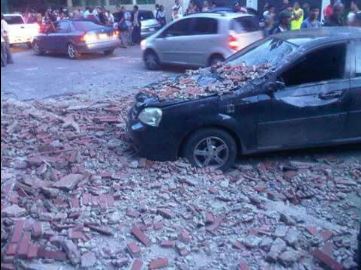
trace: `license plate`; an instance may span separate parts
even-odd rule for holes
[[[99,34],[99,39],[103,40],[108,39],[108,35],[106,34]]]

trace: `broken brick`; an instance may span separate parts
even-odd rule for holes
[[[141,260],[138,259],[134,260],[134,261],[131,267],[131,270],[141,270],[143,265],[143,262]]]
[[[149,269],[159,269],[164,268],[168,266],[168,259],[166,258],[159,258],[151,260],[150,264],[149,265]]]
[[[165,218],[170,219],[172,218],[172,212],[168,209],[164,208],[160,208],[157,210],[157,214],[158,214]]]
[[[131,242],[127,244],[127,248],[130,254],[134,257],[135,257],[139,256],[141,251],[139,247],[136,243],[132,242]]]
[[[150,240],[143,232],[139,227],[135,226],[133,226],[133,229],[132,227],[131,232],[136,238],[138,240],[146,246],[149,246],[150,244]]]
[[[322,250],[318,249],[317,249],[312,252],[312,253],[315,258],[323,264],[333,270],[344,270],[344,267],[338,262],[329,255],[325,253]]]
[[[163,240],[162,242],[161,240],[160,246],[164,248],[174,248],[175,246],[175,242],[173,241],[167,240]]]

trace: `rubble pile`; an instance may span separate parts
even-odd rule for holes
[[[150,85],[141,90],[141,92],[150,95],[157,97],[161,100],[174,99],[193,99],[206,96],[215,95],[222,95],[230,93],[246,83],[250,81],[261,77],[267,73],[270,69],[272,67],[266,64],[255,66],[251,66],[241,65],[233,66],[225,64],[219,64],[211,68],[206,68],[195,70],[189,70],[175,80],[170,78],[155,84]]]
[[[1,269],[190,269],[324,269],[356,269],[354,256],[361,203],[361,153],[353,152],[336,155],[319,154],[284,156],[271,156],[244,159],[231,171],[225,174],[210,168],[197,169],[182,160],[162,163],[142,159],[136,156],[129,145],[124,119],[133,98],[114,99],[95,102],[78,97],[65,97],[40,102],[20,102],[13,100],[4,101],[2,105],[1,138]]]

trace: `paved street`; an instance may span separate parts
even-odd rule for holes
[[[80,60],[71,60],[63,55],[55,55],[37,56],[30,50],[17,47],[13,48],[15,64],[2,69],[1,74],[1,91],[2,97],[14,97],[21,100],[32,99],[40,99],[53,96],[74,93],[82,93],[87,92],[95,97],[110,94],[128,93],[135,87],[140,87],[175,72],[155,71],[148,71],[144,68],[139,47],[132,47],[125,49],[117,49],[113,56],[104,57],[103,55],[99,54],[84,55]]]

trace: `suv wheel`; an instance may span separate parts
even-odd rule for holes
[[[225,171],[231,167],[234,163],[237,155],[237,145],[235,141],[231,135],[223,130],[217,129],[202,129],[196,132],[190,137],[185,146],[184,152],[186,157],[193,166],[200,167],[208,167],[208,166]]]
[[[210,58],[209,65],[210,66],[214,66],[220,63],[224,62],[224,60],[225,60],[223,56],[219,55],[214,55]]]
[[[108,55],[112,55],[113,54],[115,49],[108,49],[110,50],[106,50],[105,49],[104,54],[108,56]]]
[[[158,70],[160,67],[159,59],[155,52],[151,51],[146,51],[144,57],[144,62],[147,69],[152,70]]]
[[[69,43],[68,45],[67,54],[68,52],[68,57],[71,59],[76,59],[80,57],[80,54],[76,48],[73,44]]]

